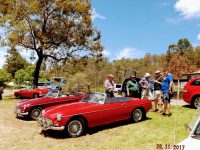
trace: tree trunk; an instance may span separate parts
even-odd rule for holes
[[[43,56],[39,56],[38,60],[36,64],[36,67],[34,71],[34,76],[33,85],[37,86],[38,84],[39,76],[40,70],[43,60],[44,57]]]

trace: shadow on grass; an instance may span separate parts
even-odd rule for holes
[[[183,105],[182,107],[190,109],[196,109],[191,106],[192,105],[186,104],[188,105]]]
[[[27,116],[23,116],[25,117],[17,117],[15,118],[23,121],[36,121]]]
[[[86,134],[85,135],[89,134],[90,135],[95,134],[101,131],[109,129],[113,129],[114,128],[123,126],[131,124],[136,124],[132,122],[134,121],[126,120],[126,121],[122,121],[114,123],[101,126],[97,127],[89,128],[86,130]],[[58,139],[69,138],[66,132],[60,131],[47,130],[47,131],[42,130],[40,134],[45,137],[48,137]],[[149,120],[153,119],[152,118],[148,118],[148,117],[143,120],[141,122]],[[138,123],[140,123],[139,121]]]

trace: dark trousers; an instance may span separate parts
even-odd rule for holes
[[[0,100],[2,100],[2,94],[0,92]]]
[[[138,98],[138,91],[129,91],[130,93],[129,92],[129,97],[133,97]]]
[[[114,92],[112,91],[107,91],[105,92],[108,98],[114,97]]]

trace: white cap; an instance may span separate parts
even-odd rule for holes
[[[150,74],[148,73],[146,73],[144,77],[150,77]]]
[[[158,70],[154,73],[158,74],[156,73],[162,73]]]

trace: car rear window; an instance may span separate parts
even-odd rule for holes
[[[200,80],[196,80],[192,82],[191,85],[194,86],[200,86]]]
[[[122,85],[118,84],[117,83],[116,88],[121,88]]]

